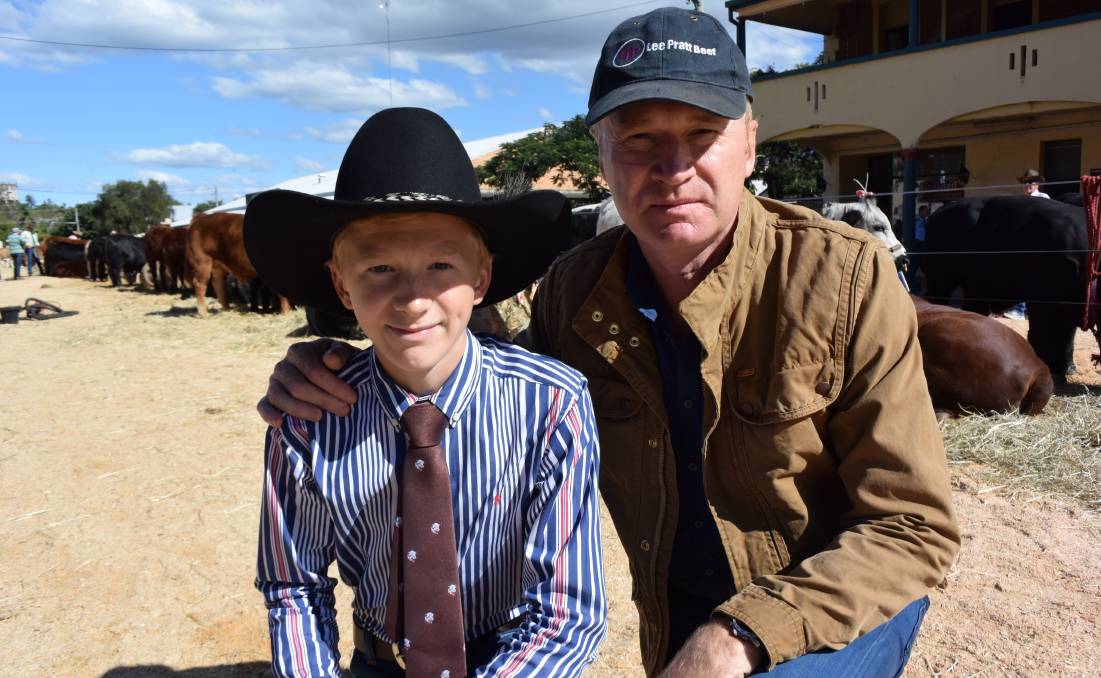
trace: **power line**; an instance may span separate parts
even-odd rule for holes
[[[650,4],[667,1],[668,0],[648,0],[639,2],[572,15],[491,28],[415,37],[381,40],[284,47],[204,48],[117,45],[36,39],[5,35],[0,35],[0,40],[63,47],[147,52],[188,53],[253,53],[286,52],[372,46],[401,43],[406,43],[472,36],[556,23],[614,12]]]

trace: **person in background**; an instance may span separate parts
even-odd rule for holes
[[[1040,184],[1044,182],[1044,177],[1037,170],[1029,168],[1024,174],[1017,178],[1021,185],[1022,191],[1025,195],[1042,198],[1050,198],[1049,195],[1039,190]]]
[[[22,242],[24,247],[27,272],[28,278],[32,275],[36,266],[40,266],[40,261],[38,255],[39,238],[33,229],[29,227],[24,227],[22,234]]]
[[[17,280],[21,278],[21,268],[23,264],[25,256],[22,233],[19,227],[14,227],[5,241],[10,251],[13,262],[14,270],[13,280]]]

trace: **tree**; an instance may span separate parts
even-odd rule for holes
[[[221,204],[218,200],[210,200],[204,201],[195,205],[192,212],[193,216],[200,214]]]
[[[500,152],[478,169],[479,180],[502,191],[529,190],[536,180],[553,170],[552,182],[559,187],[570,180],[593,199],[601,199],[609,193],[600,179],[596,144],[585,125],[583,116],[579,115],[564,122],[559,126],[549,123],[541,130],[501,146]]]
[[[768,160],[765,169],[756,171],[750,176],[749,180],[761,180],[766,183],[769,197],[778,199],[807,196],[820,195],[825,188],[821,159],[816,152],[794,141],[779,141],[760,144],[757,149],[758,157],[763,156]]]
[[[122,233],[143,233],[149,226],[159,223],[171,215],[171,207],[177,203],[168,193],[165,183],[149,179],[144,183],[138,181],[120,180],[103,188],[87,214],[87,230],[96,234],[103,234],[113,230]],[[82,210],[82,221],[86,213]]]

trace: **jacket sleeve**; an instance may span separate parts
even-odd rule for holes
[[[945,453],[923,373],[914,306],[895,276],[894,266],[884,250],[872,248],[856,282],[856,298],[842,391],[826,414],[824,447],[834,456],[849,507],[841,516],[838,533],[822,550],[774,575],[759,577],[715,611],[739,620],[761,639],[769,656],[769,667],[809,652],[842,647],[882,623],[941,582],[959,548],[959,533],[953,514]]]
[[[592,406],[587,389],[560,414],[551,415],[558,422],[551,427],[532,501],[527,509],[529,529],[525,545],[523,576],[528,613],[489,665],[478,670],[477,678],[525,676],[578,677],[593,660],[606,633],[607,608],[604,581],[597,481],[599,448]]]
[[[316,488],[303,451],[309,448],[304,429],[297,420],[287,417],[281,429],[269,429],[267,436],[265,473],[260,525],[256,587],[265,596],[272,652],[272,670],[275,677],[340,677],[337,627],[335,617],[333,589],[336,581],[325,574],[335,557],[331,518]]]

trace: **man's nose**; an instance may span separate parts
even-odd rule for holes
[[[670,141],[661,145],[653,166],[653,177],[657,180],[670,185],[680,185],[695,175],[695,168],[696,156],[686,144],[676,141]]]

